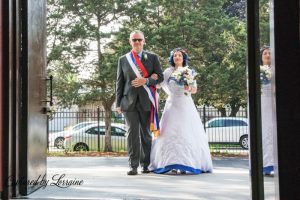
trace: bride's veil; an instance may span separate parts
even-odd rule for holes
[[[169,68],[165,69],[163,73],[164,77],[164,81],[161,83],[160,84],[162,88],[166,93],[168,95],[172,94],[171,93],[171,92],[168,85],[169,78],[174,70],[174,68],[172,67],[167,67]]]

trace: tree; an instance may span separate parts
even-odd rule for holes
[[[89,46],[85,42],[85,33],[84,29],[65,6],[62,1],[54,0],[49,0],[47,8],[48,9],[47,16],[47,53],[47,68],[49,74],[53,75],[53,92],[55,96],[55,104],[65,107],[68,107],[75,104],[80,104],[82,97],[79,93],[82,88],[79,74],[81,70],[81,66],[85,58],[85,49]]]
[[[128,13],[128,20],[124,22],[123,28],[117,34],[117,39],[127,40],[129,30],[140,29],[145,32],[146,40],[146,48],[157,53],[160,57],[164,68],[168,66],[168,57],[171,50],[176,47],[182,47],[188,50],[190,56],[190,66],[194,68],[199,72],[198,81],[198,85],[200,92],[194,96],[195,101],[200,104],[208,104],[216,107],[225,115],[224,109],[229,106],[232,111],[231,115],[235,115],[239,108],[246,105],[246,70],[245,66],[246,58],[246,34],[245,23],[236,17],[232,17],[225,13],[224,6],[226,1],[222,0],[212,1],[204,0],[200,1],[186,0],[179,0],[175,2],[165,1],[150,0],[148,1],[141,1],[132,6]]]
[[[49,17],[49,34],[52,40],[52,47],[50,46],[49,60],[54,61],[49,69],[51,73],[68,75],[72,78],[67,79],[55,76],[55,91],[56,97],[61,105],[65,106],[75,104],[82,105],[91,102],[96,102],[104,108],[105,112],[105,125],[106,127],[104,151],[112,151],[111,140],[111,110],[115,97],[115,87],[114,80],[116,75],[114,70],[117,60],[114,56],[105,51],[106,40],[110,38],[112,30],[105,30],[105,28],[115,22],[122,16],[126,6],[129,2],[124,0],[112,1],[80,0],[69,0],[59,1],[51,0],[49,7],[52,11]],[[89,78],[82,78],[83,72],[88,72]],[[60,14],[57,18],[55,15],[55,11]]]
[[[126,1],[66,0],[62,1],[50,0],[50,6],[54,11],[49,17],[51,23],[49,33],[51,39],[49,43],[49,62],[50,70],[58,74],[65,73],[70,77],[68,81],[62,78],[56,85],[69,85],[55,90],[60,103],[65,104],[69,102],[80,104],[88,102],[97,102],[105,108],[108,117],[114,97],[114,83],[118,56],[122,55],[130,50],[128,42],[129,33],[135,29],[141,29],[146,35],[146,44],[145,48],[158,54],[164,69],[168,66],[168,57],[171,50],[176,47],[181,47],[187,49],[190,56],[190,66],[194,68],[199,72],[198,81],[199,92],[194,97],[196,104],[208,104],[216,107],[225,115],[224,109],[229,106],[233,112],[229,115],[234,116],[240,107],[246,105],[246,82],[245,78],[246,46],[246,27],[242,10],[239,5],[243,5],[244,0],[217,0],[213,1],[205,0],[192,0],[162,1],[156,0]],[[107,31],[103,28],[113,23],[121,24],[121,28]],[[91,75],[89,79],[83,79],[78,72],[89,71]],[[87,55],[93,55],[93,59],[86,60]],[[105,40],[110,38],[111,42],[106,44]],[[107,125],[107,136],[111,127]],[[107,124],[110,122],[107,117]],[[84,93],[79,91],[89,91]]]
[[[259,6],[260,6],[259,11],[259,19],[260,37],[260,45],[262,46],[266,45],[270,45],[270,15],[269,11],[270,9],[269,0],[261,0]]]
[[[231,17],[236,17],[240,20],[245,22],[246,20],[246,0],[227,0],[229,1],[225,2],[223,7],[225,11],[226,14]]]

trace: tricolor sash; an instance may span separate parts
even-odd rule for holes
[[[143,85],[143,86],[147,93],[152,105],[151,107],[150,120],[150,131],[154,133],[154,137],[158,137],[160,134],[159,124],[158,111],[158,100],[159,96],[156,90],[156,87],[152,86]],[[149,77],[148,73],[145,68],[141,61],[138,59],[137,54],[133,51],[132,51],[128,53],[127,52],[126,57],[132,69],[138,78],[144,77],[145,78]]]

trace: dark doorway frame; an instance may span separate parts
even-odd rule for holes
[[[258,31],[258,0],[251,1],[247,1],[248,23],[248,61],[249,65],[258,66],[258,55],[259,45],[257,42],[259,32]],[[8,167],[4,169],[4,179],[5,181],[8,175],[16,175],[18,172],[18,166],[22,165],[14,155],[16,155],[17,144],[16,135],[18,134],[15,127],[17,127],[16,116],[12,116],[10,111],[10,121],[11,127],[7,130],[11,131],[4,137],[4,141],[8,141],[4,151],[6,155],[4,158],[8,163]],[[256,91],[258,82],[256,78],[258,73],[255,67],[249,70],[249,80],[250,78],[249,86],[250,90],[249,92],[250,96],[249,101],[250,105],[250,121],[254,121],[256,123],[251,123],[250,130],[255,130],[256,134],[251,136],[250,141],[260,141],[261,132],[259,132],[260,126],[260,121],[258,117],[260,114],[260,108],[256,106],[260,101]],[[251,155],[259,155],[257,156],[251,156],[251,164],[252,174],[251,178],[252,186],[252,198],[258,200],[263,198],[263,182],[261,170],[259,170],[262,165],[261,150],[261,144],[257,143],[251,143]],[[2,4],[6,7],[4,9],[10,17],[8,18],[3,18],[12,30],[3,35],[7,37],[9,35],[15,38],[5,38],[12,43],[6,45],[9,47],[16,47],[18,33],[15,32],[16,23],[20,23],[18,15],[22,13],[15,12],[17,11],[16,5],[20,5],[22,7],[19,12],[26,12],[27,6],[27,1],[20,1],[17,2],[10,0]],[[18,187],[12,187],[11,189],[3,193],[9,196],[18,196],[20,192]],[[16,102],[16,95],[14,95],[14,99],[7,99],[3,101],[11,104],[7,107],[16,111],[17,107],[13,102]],[[4,56],[15,56],[10,60],[17,62],[20,55],[15,52],[6,52]],[[15,82],[12,82],[8,85],[10,86],[8,92],[13,93],[18,89]],[[26,23],[26,18],[23,18],[22,25],[22,31],[27,30]],[[9,64],[9,70],[13,70],[16,65],[12,63]],[[27,54],[26,50],[22,53]],[[25,40],[22,44],[26,44]],[[7,70],[6,74],[10,72]],[[10,147],[11,149],[7,151]]]
[[[300,195],[300,191],[297,186],[300,181],[300,172],[299,168],[300,158],[299,144],[300,138],[300,105],[299,107],[300,97],[299,89],[300,81],[299,77],[300,71],[299,52],[300,39],[299,26],[300,16],[299,12],[300,8],[300,4],[299,0],[291,0],[287,1],[277,0],[272,0],[274,15],[274,41],[276,73],[277,131],[278,157],[278,193],[277,198],[286,199],[292,199]],[[15,99],[16,85],[12,81],[11,72],[15,69],[18,56],[14,53],[13,49],[15,33],[12,27],[16,22],[15,13],[12,6],[16,1],[10,0],[0,2],[1,37],[0,42],[1,54],[0,58],[1,92],[0,106],[1,106],[0,140],[1,144],[0,163],[0,192],[3,199],[19,195],[17,187],[7,188],[3,187],[4,182],[8,176],[16,173],[16,169],[19,164],[16,158],[16,127],[17,127],[15,115],[11,112],[15,110]],[[259,117],[260,115],[259,101],[257,91],[257,67],[249,71],[249,97],[251,129],[257,133],[250,138],[252,142],[251,147],[251,158],[251,189],[252,199],[258,200],[263,198],[263,189],[262,176],[260,168],[262,166],[260,136],[261,138]],[[257,24],[258,16],[258,0],[248,1],[247,0],[248,24],[248,66],[257,66],[258,60],[258,28]]]
[[[45,47],[43,34],[45,33],[45,28],[38,29],[36,24],[46,27],[45,15],[43,13],[46,0],[35,2],[32,0],[9,0],[0,2],[1,6],[0,14],[1,26],[1,61],[0,65],[1,71],[1,95],[0,102],[2,115],[1,120],[0,134],[1,140],[0,174],[1,184],[0,186],[1,198],[6,199],[30,193],[38,189],[36,186],[29,186],[25,184],[15,184],[18,180],[33,179],[39,169],[41,169],[43,164],[46,166],[46,149],[44,152],[34,145],[43,142],[46,146],[46,129],[44,128],[45,136],[38,133],[42,133],[35,124],[39,124],[43,126],[37,119],[44,119],[46,128],[46,118],[42,108],[44,108],[46,103],[45,97],[46,93],[44,85],[45,80],[43,70],[47,62],[43,63],[46,57],[43,47]],[[36,10],[39,12],[31,12],[27,5],[31,5],[32,10]],[[33,150],[32,148],[39,149],[42,153]],[[41,17],[37,17],[33,14],[40,14]],[[30,121],[30,117],[38,117]],[[45,154],[37,159],[37,155],[42,155]],[[30,132],[30,124],[34,124],[31,128]],[[30,75],[31,80],[27,80]],[[28,142],[28,137],[32,140]],[[42,158],[45,162],[41,163]],[[32,101],[28,100],[32,97]],[[37,23],[38,20],[42,21]]]
[[[262,145],[261,104],[260,81],[260,72],[259,68],[260,64],[260,57],[259,50],[260,52],[259,21],[259,0],[247,1],[247,2],[247,33],[248,57],[247,61],[248,73],[248,101],[250,128],[249,126],[250,138],[250,161],[251,193],[252,199],[259,200],[264,199],[264,186],[262,168],[263,164],[262,153]]]

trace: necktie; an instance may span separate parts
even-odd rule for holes
[[[144,76],[141,69],[140,70],[140,66],[139,68],[137,64],[137,68],[142,77],[144,77]],[[138,59],[141,60],[140,55],[137,54]]]

